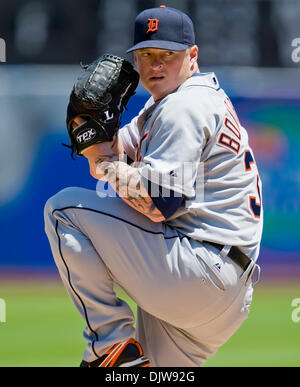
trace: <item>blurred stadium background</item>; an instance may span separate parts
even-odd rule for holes
[[[0,312],[0,366],[78,365],[84,345],[81,335],[83,325],[61,285],[44,231],[43,208],[47,199],[63,187],[76,185],[95,189],[97,183],[88,174],[87,164],[82,158],[72,162],[67,149],[60,144],[68,141],[65,125],[65,113],[69,93],[80,69],[79,62],[88,63],[105,52],[132,58],[125,53],[131,44],[134,17],[144,9],[163,4],[177,8],[189,14],[194,23],[200,52],[199,62],[201,71],[214,71],[222,86],[231,98],[243,125],[247,128],[263,183],[265,223],[259,262],[262,268],[262,273],[249,319],[236,335],[207,365],[300,366],[300,323],[292,320],[292,300],[300,297],[300,161],[299,153],[300,133],[300,56],[292,42],[300,37],[300,0],[175,0],[171,1],[137,0],[50,0],[5,0],[0,3],[0,39],[5,42],[5,57],[0,53],[0,127],[1,142],[0,163],[0,299],[5,300],[6,314]],[[140,86],[123,117],[124,125],[140,110],[148,95]]]

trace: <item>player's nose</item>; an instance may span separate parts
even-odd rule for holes
[[[162,62],[161,58],[157,57],[153,57],[150,64],[153,70],[161,69],[163,66],[163,60]]]

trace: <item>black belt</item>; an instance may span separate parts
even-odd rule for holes
[[[250,263],[251,261],[251,259],[239,250],[240,249],[235,246],[232,246],[227,255],[230,259],[231,259],[245,271]],[[211,245],[215,247],[221,251],[224,247],[224,245],[218,244],[213,242],[205,241],[203,242]]]

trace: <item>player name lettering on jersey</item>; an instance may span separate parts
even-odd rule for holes
[[[240,149],[241,143],[240,144],[241,138],[240,123],[238,117],[234,108],[229,98],[227,96],[224,102],[226,106],[229,117],[227,115],[224,120],[223,127],[224,131],[221,132],[218,139],[218,144],[229,149],[238,154]]]

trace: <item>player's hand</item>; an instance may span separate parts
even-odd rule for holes
[[[112,142],[108,142],[97,144],[88,148],[83,154],[87,158],[89,163],[90,173],[94,178],[100,180],[104,178],[108,172],[110,168],[114,168],[113,163],[112,162],[122,160],[123,153],[120,152],[120,144],[119,139],[116,134]]]
[[[93,145],[83,151],[82,153],[87,159],[89,163],[90,173],[93,177],[99,180],[105,176],[108,168],[113,161],[118,161],[123,159],[124,152],[121,140],[116,133],[112,142],[104,142]],[[86,122],[80,117],[76,117],[72,123],[73,128]]]

